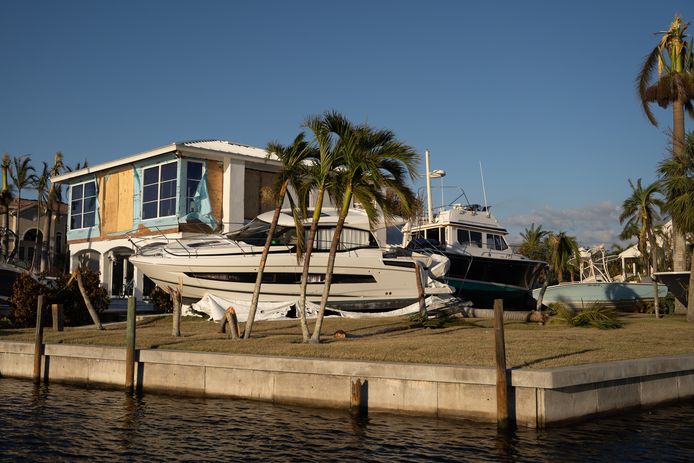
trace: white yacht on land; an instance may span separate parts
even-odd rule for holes
[[[166,241],[142,246],[129,260],[160,287],[182,287],[182,296],[188,300],[198,300],[208,293],[230,300],[249,301],[252,297],[261,256],[274,212],[265,212],[239,230],[222,235],[205,235],[200,237]],[[448,286],[435,280],[443,277],[448,267],[447,259],[397,248],[381,248],[371,230],[366,214],[358,210],[351,210],[345,222],[336,259],[328,305],[332,307],[356,310],[381,310],[403,307],[417,300],[416,262],[426,271],[423,280],[426,294],[448,294],[452,291]],[[260,302],[272,302],[292,300],[299,298],[303,261],[297,257],[296,232],[293,217],[287,213],[282,213],[275,231],[264,271]],[[310,265],[307,300],[316,303],[321,299],[330,245],[337,220],[336,211],[324,209],[318,228]],[[305,225],[306,234],[311,223]]]
[[[450,259],[450,269],[446,276],[445,281],[456,290],[458,296],[473,303],[475,307],[486,308],[492,307],[494,299],[503,299],[505,308],[511,309],[531,307],[535,304],[530,292],[534,287],[546,263],[530,259],[514,252],[507,243],[505,238],[508,233],[485,206],[453,204],[435,215],[431,213],[429,219],[404,227],[403,246],[414,251],[438,253]]]

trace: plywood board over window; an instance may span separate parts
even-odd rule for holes
[[[99,187],[101,228],[102,236],[107,236],[114,233],[127,231],[133,228],[133,224],[132,220],[133,214],[133,173],[131,168],[128,167],[118,171],[111,172],[104,176],[99,178]]]
[[[263,201],[263,189],[271,188],[275,182],[278,174],[260,171],[253,169],[246,169],[245,174],[244,219],[251,220],[261,213],[274,209],[274,205],[273,200]]]
[[[211,213],[218,223],[221,223],[222,219],[223,178],[223,166],[221,162],[211,161],[207,161],[207,187],[211,205]]]

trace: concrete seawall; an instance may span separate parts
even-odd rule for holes
[[[445,417],[455,417],[491,421],[496,420],[495,368],[290,358],[145,349],[136,352],[136,382],[139,390],[244,398],[282,403],[346,409],[350,407],[352,383],[357,380],[364,382],[362,400],[368,410]],[[694,397],[694,354],[681,355],[549,369],[518,369],[511,372],[511,416],[519,426],[539,428],[621,410]],[[52,344],[46,344],[42,365],[42,378],[46,381],[65,382],[116,387],[123,386],[125,375],[125,349],[121,348]],[[0,341],[0,377],[32,378],[34,344]]]

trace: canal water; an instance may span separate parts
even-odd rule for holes
[[[52,462],[69,461],[100,462],[202,462],[263,461],[295,462],[356,461],[410,462],[465,461],[575,462],[661,461],[694,462],[694,403],[687,402],[545,431],[524,430],[499,435],[494,425],[465,421],[373,414],[364,420],[353,420],[347,412],[289,407],[243,400],[177,397],[149,394],[134,398],[120,391],[92,389],[56,384],[35,386],[29,381],[1,378],[0,383],[0,461]]]

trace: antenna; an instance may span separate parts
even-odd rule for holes
[[[430,167],[429,156],[429,151],[427,148],[425,151],[425,159],[426,177],[427,199],[427,204],[428,222],[431,223],[433,222],[433,209],[431,193]]]
[[[485,209],[487,213],[487,217],[490,217],[490,213],[487,202],[486,192],[484,179],[482,166],[482,162],[480,161],[479,160],[481,178],[482,182],[483,193]]]

